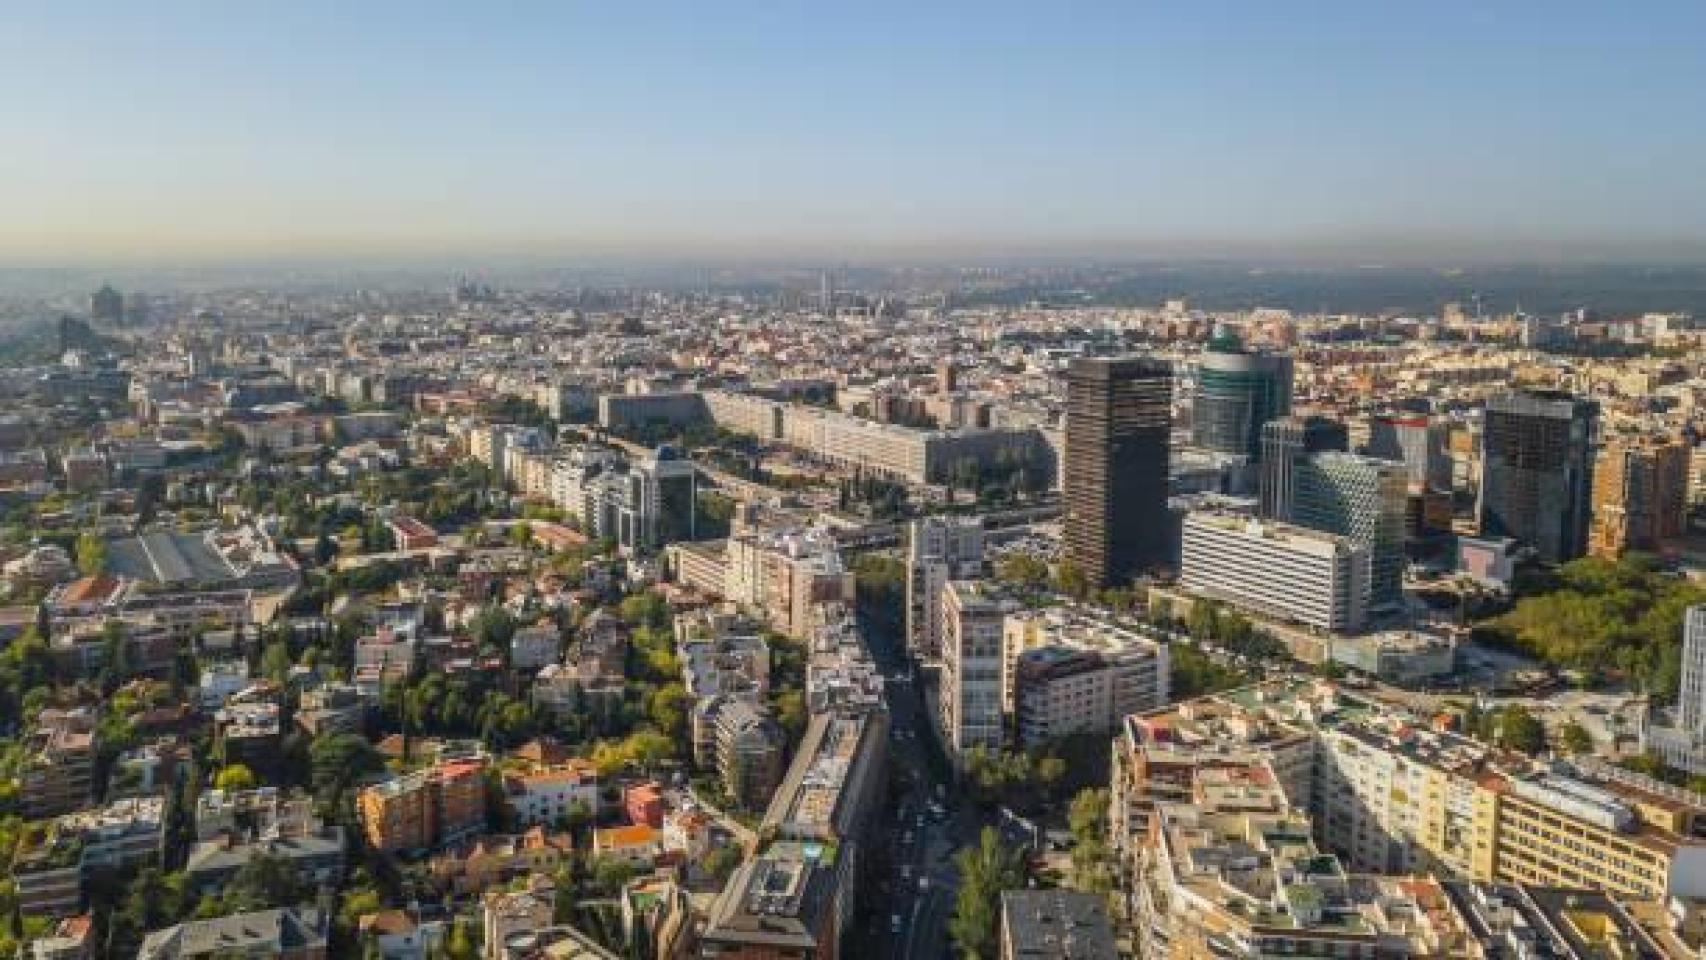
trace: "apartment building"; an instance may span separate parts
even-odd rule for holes
[[[1013,728],[1021,746],[1036,746],[1067,736],[1086,733],[1112,734],[1123,717],[1159,708],[1168,701],[1170,665],[1167,646],[1136,631],[1071,609],[1057,608],[1013,613],[1003,623],[1002,681],[1003,710],[1014,719]]]
[[[1167,841],[1169,822],[1187,826],[1214,811],[1242,816],[1254,808],[1284,820],[1300,842],[1316,843],[1344,875],[1435,877],[1476,883],[1603,891],[1617,897],[1657,901],[1706,893],[1706,841],[1696,834],[1702,809],[1696,796],[1592,760],[1544,763],[1502,752],[1450,732],[1447,725],[1398,705],[1318,680],[1274,681],[1128,718],[1115,745],[1111,835],[1122,876],[1123,908],[1165,938],[1181,934],[1177,916],[1187,901],[1163,893],[1178,880],[1164,873],[1178,856],[1156,846]],[[1208,847],[1187,857],[1192,865],[1243,857],[1233,837],[1250,838],[1250,830],[1216,828],[1198,837]],[[1184,924],[1198,932],[1228,918]]]
[[[838,956],[842,937],[851,927],[864,868],[886,790],[888,726],[885,712],[840,710],[814,715],[786,776],[765,813],[761,834],[775,839],[737,870],[708,911],[698,956],[723,960],[800,960]]]
[[[572,759],[560,764],[550,765],[504,776],[505,795],[516,824],[522,827],[555,827],[579,808],[590,816],[598,810],[599,804],[597,772],[588,761]]]
[[[357,807],[366,841],[377,850],[391,854],[431,849],[480,832],[485,826],[485,762],[480,759],[456,759],[367,787],[358,794]]]
[[[88,708],[67,709],[46,708],[38,715],[35,727],[24,740],[25,756],[20,774],[19,802],[26,817],[39,818],[68,813],[86,805],[90,800],[96,741],[94,711]]]
[[[723,596],[760,614],[776,630],[797,637],[804,637],[813,625],[814,607],[829,603],[853,603],[855,596],[855,577],[844,565],[836,545],[826,532],[815,528],[745,531],[728,541],[728,572]]]
[[[1663,554],[1673,552],[1686,527],[1689,449],[1680,439],[1618,438],[1605,443],[1594,466],[1592,494],[1592,519],[1589,531],[1588,553],[1613,560],[1632,550]]]
[[[968,751],[977,747],[998,751],[1005,743],[1002,688],[1003,625],[1005,617],[1018,609],[1017,603],[986,581],[961,580],[948,583],[941,594],[940,614],[943,625],[939,724],[943,744],[955,766],[964,764]]]
[[[762,809],[769,800],[782,776],[785,745],[783,733],[761,704],[739,699],[726,699],[715,712],[715,737],[717,765],[729,797],[741,807],[751,810]]]
[[[906,648],[916,657],[932,662],[940,656],[942,627],[939,615],[941,591],[950,580],[976,579],[983,574],[985,547],[982,520],[975,517],[931,517],[912,521],[909,527],[906,561]]]
[[[235,956],[263,956],[286,960],[322,960],[326,957],[330,917],[321,910],[310,908],[284,908],[187,922],[148,934],[140,948],[137,960],[207,960]]]

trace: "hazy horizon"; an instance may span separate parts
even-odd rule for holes
[[[1339,264],[1706,263],[1706,196],[1695,171],[1706,144],[1706,62],[1698,55],[1706,8],[1686,3],[1647,3],[1640,14],[1583,4],[1428,5],[1425,10],[1329,2],[1309,12],[1236,2],[1214,10],[1090,3],[1065,10],[998,4],[924,11],[882,4],[843,10],[679,7],[637,10],[526,4],[494,12],[428,4],[301,5],[258,13],[215,6],[98,4],[3,14],[0,55],[12,148],[0,154],[0,265],[90,268],[351,261],[386,264],[462,261],[923,262],[1197,260]]]

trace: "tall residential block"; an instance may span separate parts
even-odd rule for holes
[[[942,589],[951,580],[974,579],[982,574],[984,562],[984,534],[981,519],[976,517],[929,517],[912,522],[909,529],[906,592],[906,633],[908,650],[917,657],[934,661],[941,653],[941,624],[938,614]]]
[[[1516,392],[1489,399],[1485,412],[1483,435],[1483,461],[1478,510],[1481,536],[1508,536],[1522,541],[1549,562],[1563,562],[1582,556],[1587,549],[1592,487],[1594,434],[1598,416],[1598,404],[1564,392]]]
[[[1261,433],[1264,423],[1290,414],[1293,385],[1293,362],[1291,356],[1248,350],[1235,334],[1221,332],[1211,341],[1198,364],[1192,410],[1192,445],[1219,453],[1245,456],[1257,461],[1262,456]]]
[[[1689,450],[1681,441],[1649,438],[1621,438],[1605,443],[1595,466],[1589,553],[1612,560],[1632,551],[1663,553],[1674,548],[1675,542],[1684,534],[1686,523]]]
[[[1681,724],[1685,729],[1700,734],[1706,734],[1706,604],[1689,608],[1686,612],[1684,622],[1684,649],[1678,707]]]
[[[1348,429],[1342,421],[1320,416],[1286,417],[1263,424],[1259,504],[1260,516],[1271,519],[1289,522],[1295,494],[1295,466],[1301,459],[1315,453],[1348,450]]]
[[[1066,554],[1096,586],[1116,585],[1171,563],[1167,504],[1171,414],[1172,372],[1165,360],[1137,358],[1085,358],[1072,363],[1067,375],[1064,490],[1066,513],[1063,530]]]
[[[994,751],[1004,746],[1004,721],[1002,687],[1004,618],[1018,606],[984,581],[951,581],[941,594],[941,614],[944,628],[939,702],[942,742],[955,766],[963,765],[967,751],[979,746]]]

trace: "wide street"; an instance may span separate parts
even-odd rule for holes
[[[891,718],[891,776],[896,784],[894,805],[887,813],[877,845],[878,867],[851,941],[860,956],[899,956],[907,960],[935,960],[953,955],[946,930],[959,883],[952,856],[961,847],[973,843],[984,822],[979,813],[957,800],[927,715],[921,683],[901,651],[898,639],[876,624],[867,624],[866,634],[875,660],[889,679],[885,686]]]

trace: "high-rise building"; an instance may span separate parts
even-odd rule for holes
[[[1262,426],[1261,477],[1259,495],[1259,513],[1266,518],[1289,522],[1295,493],[1295,466],[1300,459],[1316,453],[1348,450],[1348,431],[1344,422],[1321,416],[1289,417],[1270,421]]]
[[[1676,710],[1673,722],[1650,724],[1643,729],[1642,749],[1663,757],[1667,765],[1696,774],[1706,773],[1706,604],[1687,608],[1684,616],[1681,672]]]
[[[949,582],[941,597],[944,630],[940,687],[940,721],[943,744],[956,766],[963,764],[968,751],[977,746],[996,751],[1004,745],[1004,724],[1002,683],[1003,629],[1006,614],[1018,608],[1012,601],[991,589],[986,581],[959,581]]]
[[[1245,456],[1257,461],[1262,456],[1261,433],[1264,423],[1290,414],[1293,382],[1293,362],[1291,356],[1248,350],[1236,335],[1222,331],[1211,340],[1198,365],[1192,411],[1192,445],[1219,453]]]
[[[1367,606],[1371,611],[1401,606],[1403,573],[1405,564],[1404,545],[1407,505],[1408,475],[1404,464],[1342,452],[1327,452],[1304,457],[1296,464],[1291,523],[1345,536],[1366,550],[1369,564]]]
[[[1168,493],[1172,374],[1166,361],[1135,357],[1082,359],[1074,362],[1067,373],[1064,492],[1066,511],[1063,531],[1066,554],[1097,587],[1115,585],[1170,563]]]
[[[1594,433],[1598,417],[1598,404],[1563,392],[1514,392],[1488,400],[1483,431],[1483,461],[1478,507],[1481,536],[1507,536],[1519,539],[1549,562],[1563,562],[1582,556],[1587,547],[1592,487]]]
[[[110,285],[104,285],[90,296],[90,318],[98,323],[121,323],[124,317],[124,300],[122,295]]]
[[[1613,560],[1632,550],[1665,553],[1685,531],[1689,458],[1689,449],[1680,441],[1645,438],[1616,439],[1605,445],[1595,466],[1589,552]]]
[[[977,578],[982,574],[984,559],[984,532],[980,518],[936,516],[913,521],[910,525],[907,556],[906,609],[906,632],[908,649],[913,655],[932,661],[940,655],[941,625],[938,615],[941,591],[950,580]]]
[[[1678,705],[1680,723],[1683,729],[1706,736],[1706,604],[1689,608],[1685,615],[1682,671]]]
[[[1422,415],[1388,415],[1371,418],[1369,438],[1365,452],[1371,456],[1405,463],[1411,485],[1428,490],[1450,490],[1452,465],[1447,449],[1450,424]]]

